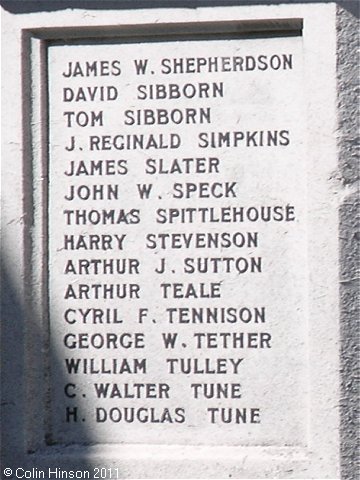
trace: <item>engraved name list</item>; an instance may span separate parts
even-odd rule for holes
[[[306,362],[306,193],[301,38],[265,38],[169,41],[51,45],[48,50],[49,139],[49,288],[51,436],[54,443],[81,442],[82,428],[89,428],[96,442],[203,444],[256,445],[302,444],[304,436],[304,373]],[[272,389],[273,383],[283,387]]]

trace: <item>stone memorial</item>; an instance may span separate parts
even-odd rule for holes
[[[83,1],[73,9],[23,11],[3,3],[3,30],[9,49],[4,55],[5,74],[4,223],[5,320],[3,324],[3,472],[6,478],[337,478],[351,478],[354,437],[338,406],[344,394],[340,371],[352,348],[341,350],[352,332],[345,330],[339,291],[340,273],[348,279],[348,290],[342,292],[354,308],[353,247],[349,240],[347,262],[339,253],[339,237],[353,234],[338,217],[343,205],[352,206],[343,216],[350,223],[354,205],[354,163],[339,159],[346,128],[346,107],[337,108],[337,77],[342,79],[336,60],[344,33],[335,35],[354,12],[334,3],[273,5],[239,3],[235,6],[202,5],[190,10],[173,4],[95,7]],[[343,412],[350,413],[354,396],[347,390]],[[353,42],[354,32],[349,22],[347,35]]]

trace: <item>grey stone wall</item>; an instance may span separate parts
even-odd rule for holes
[[[358,50],[359,46],[358,21],[359,8],[360,4],[356,1],[350,2],[339,2],[337,12],[338,54],[337,62],[338,76],[338,133],[340,182],[349,192],[342,204],[340,211],[340,234],[341,266],[340,291],[341,303],[341,336],[342,340],[341,351],[341,419],[342,423],[341,441],[342,478],[355,480],[359,475],[360,468],[358,452],[359,438],[359,326],[359,234],[359,159],[358,155],[359,141],[359,61]]]

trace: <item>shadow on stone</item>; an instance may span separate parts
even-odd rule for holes
[[[24,470],[37,469],[47,475],[51,468],[53,472],[57,467],[66,472],[71,470],[94,471],[91,461],[85,460],[88,446],[92,444],[91,432],[84,423],[79,425],[79,436],[82,440],[81,445],[58,445],[54,442],[49,446],[50,431],[46,432],[51,426],[51,403],[48,390],[50,376],[46,368],[37,370],[30,360],[31,354],[25,350],[29,347],[29,340],[26,332],[31,332],[31,339],[37,338],[37,345],[32,345],[31,349],[38,357],[38,363],[46,364],[46,356],[51,349],[47,346],[48,333],[40,330],[39,325],[47,324],[47,319],[34,318],[34,314],[24,302],[12,275],[11,269],[3,259],[1,268],[2,302],[1,372],[1,468],[11,468],[14,473],[18,467]],[[62,359],[56,357],[53,350],[51,369],[57,372],[57,381],[65,386],[66,380],[60,376]],[[52,412],[64,418],[66,411]],[[5,252],[2,259],[6,258]]]

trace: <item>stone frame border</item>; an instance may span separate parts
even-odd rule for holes
[[[46,149],[47,127],[42,120],[47,117],[46,96],[43,87],[47,80],[44,68],[45,54],[45,42],[56,33],[66,32],[69,36],[79,31],[77,27],[45,26],[38,27],[36,18],[34,26],[20,27],[22,39],[22,89],[24,97],[28,101],[21,102],[23,107],[23,165],[15,167],[21,172],[24,179],[24,200],[21,206],[15,200],[13,210],[20,211],[23,222],[21,230],[24,241],[24,258],[14,270],[21,275],[15,283],[20,282],[19,295],[27,301],[20,301],[28,319],[39,318],[44,321],[43,312],[47,312],[46,269],[44,270],[44,249],[46,242],[46,226],[44,221],[43,208],[47,203],[46,190],[43,186],[46,180],[47,147]],[[203,447],[199,448],[187,447],[175,453],[174,447],[162,447],[160,452],[157,448],[140,446],[142,450],[142,461],[146,462],[153,456],[155,460],[153,464],[167,466],[175,478],[181,465],[184,475],[188,476],[187,472],[194,474],[187,464],[192,458],[194,466],[201,464],[202,475],[215,477],[223,470],[212,467],[219,462],[223,465],[228,464],[227,469],[233,475],[247,476],[246,471],[252,470],[242,470],[240,463],[246,449],[255,460],[254,467],[263,472],[263,476],[277,474],[283,476],[285,471],[290,472],[288,451],[277,451],[273,460],[268,462],[275,452],[269,447],[265,452],[251,451],[246,447],[232,448],[224,447]],[[38,336],[42,330],[41,321],[36,328],[24,321],[26,327],[24,338],[26,346],[32,346],[30,355],[24,357],[24,365],[33,365],[29,377],[25,375],[24,381],[27,386],[25,398],[22,404],[27,407],[24,420],[20,423],[29,454],[36,451],[36,454],[27,455],[29,463],[36,462],[52,463],[56,457],[68,458],[70,462],[74,454],[67,452],[67,448],[50,447],[55,456],[52,460],[49,449],[43,449],[44,445],[40,438],[43,428],[37,420],[44,410],[42,405],[36,402],[36,382],[41,380],[39,372],[46,378],[45,365],[42,359],[47,358],[46,339],[42,346],[42,357],[38,353]],[[326,474],[326,479],[335,477],[338,466],[338,440],[328,442],[324,449],[312,443],[309,432],[309,454],[317,466],[313,473],[308,471],[306,467],[307,459],[303,452],[293,451],[290,455],[292,464],[291,475],[302,475],[301,471],[306,472],[304,479],[311,474],[322,478],[328,458],[322,458],[332,454],[335,458],[333,473]],[[335,9],[334,4],[312,6],[325,16],[329,23],[324,25],[323,32],[330,41],[326,52],[322,51],[329,61],[327,67],[332,78],[326,90],[335,102],[335,66],[330,60],[331,55],[335,56]],[[297,5],[276,7],[278,18],[304,18],[304,42],[310,44],[320,35],[316,30],[316,22],[310,18],[313,14],[311,6]],[[331,223],[331,229],[335,226],[335,215],[338,205],[334,198],[334,192],[337,200],[344,198],[345,192],[333,176],[331,185],[321,193],[317,192],[314,199],[321,211],[321,202],[326,198],[331,201],[330,211],[322,221],[322,228],[328,228],[327,221]],[[131,465],[135,459],[139,459],[139,452],[135,452],[134,447],[124,447],[121,453],[109,447],[106,452],[93,445],[82,452],[85,458],[91,453],[100,458],[108,458],[111,463],[124,461],[124,465],[129,462],[129,476],[133,476]],[[316,95],[309,91],[309,116],[318,131],[326,128],[315,119],[317,95],[324,99],[326,94],[320,92],[322,85],[316,83]],[[222,15],[229,16],[229,10],[237,11],[239,16],[252,17],[255,7],[220,7],[210,9],[204,8],[200,14],[206,16],[206,11],[221,10]],[[335,171],[336,150],[334,141],[330,139],[326,146],[327,153],[320,152],[324,163],[326,155],[330,152],[333,169]],[[318,293],[324,293],[329,300],[336,291],[333,284],[328,288],[317,281]],[[310,49],[305,63],[312,81],[311,65],[319,54]],[[265,16],[263,7],[256,6],[258,20],[238,19],[242,21],[260,25],[259,17]],[[328,106],[330,117],[325,120],[332,124],[335,131],[335,104]],[[87,35],[92,32],[103,33],[103,26],[84,27],[83,33]],[[68,11],[68,23],[76,23],[81,17]],[[336,375],[324,361],[324,370],[337,383]],[[310,247],[309,254],[311,258],[322,254],[317,248]],[[334,319],[339,307],[338,296],[335,294],[335,303],[332,315]],[[338,332],[333,331],[335,338],[328,337],[334,347],[338,346],[337,336]],[[309,233],[317,231],[318,226],[309,222]],[[205,21],[200,19],[203,26],[220,22],[220,20]],[[322,438],[320,423],[318,423],[316,430],[318,435],[317,442]],[[315,178],[309,182],[309,192],[319,179]],[[330,250],[337,258],[337,241]],[[337,419],[337,405],[331,405],[334,410],[333,419]],[[146,17],[154,17],[155,12],[146,12]],[[209,456],[212,464],[203,468]],[[270,27],[276,24],[276,21],[266,21]],[[134,28],[126,16],[129,29]],[[222,20],[230,25],[237,21]],[[326,235],[321,234],[322,241],[326,242]],[[135,16],[141,18],[141,13],[137,11]],[[192,24],[199,25],[199,20],[195,20]],[[35,160],[32,166],[29,157]],[[109,35],[115,33],[109,28]],[[320,214],[319,209],[312,214]],[[315,49],[322,50],[317,44]],[[264,463],[264,468],[260,467],[260,463]],[[327,280],[323,274],[322,281]],[[156,465],[153,470],[158,473]],[[314,405],[316,412],[319,407]],[[9,239],[13,238],[11,231]],[[80,448],[75,455],[80,454]],[[187,21],[181,25],[188,25]],[[324,171],[328,171],[323,164]],[[324,414],[320,407],[319,412]],[[130,17],[135,15],[130,12]]]

